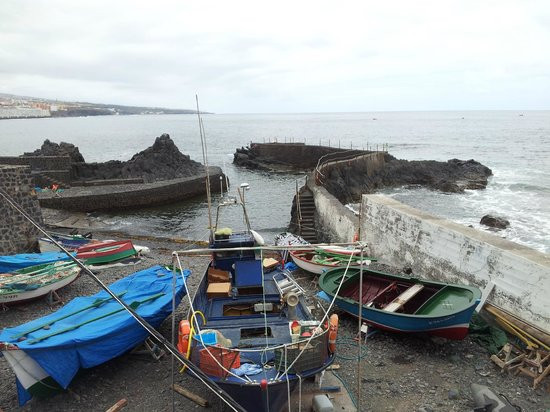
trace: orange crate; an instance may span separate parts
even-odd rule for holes
[[[227,376],[228,372],[219,366],[212,357],[216,358],[221,365],[228,370],[240,367],[240,352],[216,346],[211,346],[200,350],[200,369],[208,375],[225,378]],[[210,351],[211,355],[207,352]]]

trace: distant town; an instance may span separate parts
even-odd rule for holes
[[[172,109],[153,107],[145,107],[129,106],[80,102],[71,102],[7,94],[0,93],[0,119],[38,118],[51,117],[67,117],[90,116],[104,115],[169,114],[193,114],[197,111],[182,109]]]

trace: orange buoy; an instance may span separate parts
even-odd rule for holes
[[[332,314],[330,318],[329,325],[328,340],[328,344],[329,350],[331,353],[335,353],[336,349],[336,342],[338,330],[338,315],[336,314]]]
[[[177,347],[179,352],[186,356],[188,351],[189,342],[190,328],[190,324],[188,320],[183,320],[179,322],[178,335],[178,342]]]

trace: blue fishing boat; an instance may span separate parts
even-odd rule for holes
[[[144,341],[149,333],[118,303],[105,290],[91,296],[75,298],[62,308],[51,314],[16,327],[4,329],[0,335],[0,350],[16,374],[19,400],[21,406],[33,396],[43,396],[67,387],[79,369],[94,367],[126,352]],[[173,272],[165,267],[154,266],[119,280],[111,285],[110,289],[156,329],[172,311],[173,281]],[[184,279],[190,271],[178,272],[175,290],[175,302],[177,306],[185,294]]]
[[[319,277],[319,286],[328,301],[336,298],[335,303],[339,308],[357,317],[361,306],[361,315],[364,321],[378,328],[401,333],[426,333],[457,340],[463,339],[467,334],[471,317],[481,298],[480,289],[471,286],[450,284],[446,283],[396,275],[378,271],[363,269],[362,299],[360,299],[360,267],[331,269]]]
[[[32,266],[39,265],[61,261],[68,260],[69,258],[65,252],[45,252],[43,253],[37,253],[21,254],[4,256],[0,256],[0,273],[7,273],[12,272]]]
[[[210,249],[213,257],[205,271],[192,302],[190,317],[180,323],[179,349],[213,381],[248,411],[279,411],[283,409],[299,381],[321,372],[334,361],[334,345],[329,343],[329,334],[335,341],[335,329],[328,327],[328,318],[325,323],[315,318],[307,307],[303,290],[294,280],[289,272],[285,270],[274,260],[263,259],[264,248],[257,245],[258,236],[251,230],[241,197],[246,226],[246,230],[235,232],[229,229],[218,229],[217,225],[211,234]],[[221,206],[233,204],[228,201]]]

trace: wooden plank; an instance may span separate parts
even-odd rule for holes
[[[425,287],[421,284],[417,283],[407,289],[391,302],[382,309],[385,311],[391,312],[395,312],[403,307],[403,305],[411,299]]]
[[[188,390],[177,384],[175,384],[171,386],[173,390],[191,400],[201,406],[206,407],[209,405],[208,401],[201,397]]]
[[[128,403],[127,399],[123,398],[113,405],[113,406],[106,410],[106,412],[117,412],[124,408]]]

